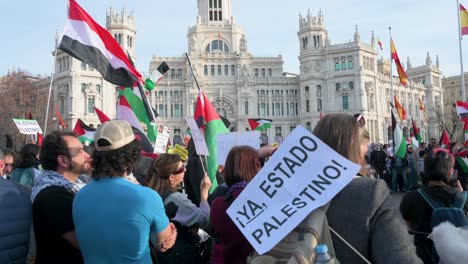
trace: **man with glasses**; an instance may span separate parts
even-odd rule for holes
[[[157,237],[158,242],[157,249],[161,251],[165,251],[174,245],[177,234],[175,226],[169,223],[161,197],[152,189],[135,184],[125,178],[133,172],[137,161],[140,157],[140,143],[136,140],[131,127],[125,120],[111,120],[101,125],[94,134],[94,142],[92,181],[83,188],[77,195],[73,205],[73,217],[76,228],[76,236],[86,263],[152,263],[150,245],[149,241],[151,236]]]
[[[67,132],[61,132],[55,131],[45,136],[40,153],[41,160],[41,164],[44,170],[38,175],[36,175],[31,197],[33,204],[33,223],[37,247],[36,263],[83,263],[83,259],[75,236],[75,226],[73,222],[72,211],[72,205],[76,194],[84,184],[77,178],[84,173],[89,173],[91,166],[90,156],[83,150],[83,146],[74,134]]]

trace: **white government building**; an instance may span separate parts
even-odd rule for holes
[[[255,57],[249,52],[247,37],[232,15],[232,0],[198,0],[198,13],[195,24],[187,30],[188,52],[199,84],[220,114],[231,122],[230,129],[234,131],[248,131],[248,118],[268,118],[273,120],[272,127],[263,135],[263,139],[272,142],[281,141],[299,124],[311,130],[319,120],[321,111],[325,114],[343,112],[351,114],[363,113],[372,141],[388,142],[391,124],[390,111],[390,61],[378,57],[377,44],[373,34],[369,36],[370,43],[363,42],[357,28],[354,33],[353,41],[341,44],[331,44],[325,24],[324,16],[320,10],[315,17],[309,11],[306,16],[299,15],[298,26],[298,35],[300,74],[284,73],[282,56],[270,57]],[[68,126],[72,127],[80,117],[87,124],[99,125],[99,121],[94,111],[94,105],[113,118],[116,111],[117,87],[105,81],[97,71],[58,50],[54,79],[55,101]],[[400,85],[397,77],[393,77],[395,95],[406,110],[408,119],[400,123],[406,136],[410,134],[411,116],[415,120],[425,141],[432,136],[438,138],[440,134],[435,117],[435,109],[442,111],[443,99],[438,57],[434,65],[428,53],[425,65],[413,68],[408,59],[406,68],[410,85],[406,87]],[[157,122],[171,128],[171,137],[176,136],[175,143],[185,133],[187,126],[183,117],[193,115],[198,89],[185,57],[182,53],[180,57],[152,57],[148,72],[152,72],[165,60],[171,69],[159,85],[150,95],[150,102],[159,114]],[[128,15],[124,10],[117,14],[110,7],[106,17],[106,27],[122,46],[135,60],[136,28],[133,14]],[[419,108],[419,98],[424,100],[430,122],[428,124]]]

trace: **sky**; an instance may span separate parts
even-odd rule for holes
[[[384,50],[379,55],[389,58],[389,25],[400,58],[405,64],[408,56],[413,67],[425,64],[428,51],[435,64],[435,56],[439,55],[440,67],[444,76],[460,75],[460,61],[458,44],[457,5],[455,0],[326,0],[232,0],[232,13],[238,25],[245,30],[249,52],[254,56],[283,56],[285,72],[299,73],[299,41],[297,37],[299,13],[306,15],[309,8],[314,17],[320,9],[323,13],[326,27],[332,44],[344,43],[352,40],[357,25],[363,42],[370,43],[371,31],[382,41]],[[32,74],[50,75],[53,71],[53,59],[52,52],[54,48],[56,33],[61,34],[67,17],[67,0],[45,0],[41,1],[21,0],[0,0],[0,23],[3,29],[0,53],[0,75],[4,75],[9,71],[19,68]],[[106,12],[111,5],[117,12],[123,8],[134,13],[137,33],[136,45],[137,69],[143,73],[148,71],[151,56],[182,56],[187,50],[187,29],[195,24],[197,13],[197,0],[76,0],[100,25],[105,26]],[[464,61],[468,70],[468,40],[464,39],[461,46],[465,50]],[[468,7],[468,0],[461,0],[461,3]]]

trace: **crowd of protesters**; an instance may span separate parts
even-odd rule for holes
[[[129,124],[125,121],[113,120],[103,124],[97,129],[92,146],[83,146],[73,133],[55,131],[46,135],[41,146],[25,144],[18,155],[6,150],[0,152],[0,263],[246,263],[257,253],[227,214],[227,209],[266,163],[277,147],[265,146],[258,150],[247,146],[238,146],[231,149],[224,165],[218,167],[215,179],[220,185],[210,193],[212,183],[195,151],[193,140],[187,139],[183,142],[188,154],[160,154],[156,159],[140,156],[141,147]],[[432,241],[426,236],[432,232],[431,215],[434,210],[418,192],[423,192],[448,207],[454,204],[468,186],[466,167],[456,156],[464,148],[453,142],[450,150],[440,149],[435,139],[431,139],[428,146],[422,141],[419,147],[409,144],[405,157],[396,156],[390,144],[370,143],[364,117],[341,114],[330,114],[321,119],[313,130],[313,134],[341,155],[361,166],[361,170],[345,188],[334,197],[326,211],[328,223],[345,241],[333,237],[334,253],[341,263],[363,263],[363,259],[373,263],[435,263],[439,260]],[[392,192],[404,192],[399,208],[392,198]],[[461,210],[466,215],[468,208],[466,202]],[[292,247],[284,254],[293,254],[296,249]]]

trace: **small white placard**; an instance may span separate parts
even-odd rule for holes
[[[38,133],[42,134],[43,133],[37,121],[38,120],[20,119],[13,119],[14,122],[19,130],[21,134],[34,135],[35,135]]]
[[[231,149],[235,146],[246,145],[250,146],[258,150],[260,146],[260,131],[250,131],[248,132],[233,132],[222,134],[217,135],[217,159],[218,165],[224,165],[228,154]]]
[[[209,152],[206,143],[205,139],[201,131],[197,125],[195,120],[193,116],[189,117],[185,117],[185,119],[190,127],[192,138],[194,142],[196,150],[197,155],[202,155],[209,156]]]
[[[159,125],[159,127],[157,137],[155,143],[154,153],[165,153],[166,151],[170,133],[170,128],[166,126],[162,125]]]

